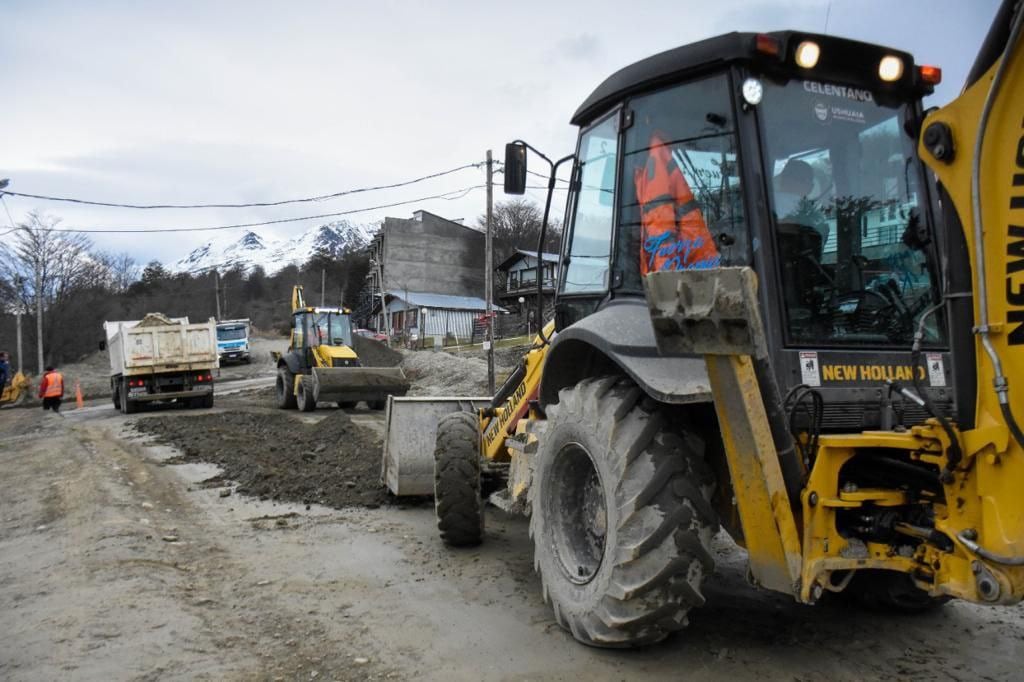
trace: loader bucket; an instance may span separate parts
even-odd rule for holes
[[[434,453],[437,424],[444,415],[459,411],[475,411],[490,404],[490,397],[393,397],[388,400],[383,451],[381,480],[395,496],[433,495],[434,477]]]
[[[411,385],[400,368],[364,367],[336,367],[334,368],[314,368],[312,372],[315,400],[319,402],[352,402],[365,401],[369,402],[384,401],[390,395],[404,395]]]

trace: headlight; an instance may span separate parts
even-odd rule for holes
[[[797,47],[795,55],[795,60],[798,66],[808,69],[813,68],[818,62],[820,55],[820,48],[818,44],[812,41],[803,41]]]
[[[898,80],[902,76],[904,67],[902,59],[892,55],[887,55],[880,60],[878,70],[879,76],[883,81],[890,82]]]
[[[748,78],[743,82],[741,92],[745,102],[753,107],[759,104],[763,96],[763,87],[760,81],[754,78]]]

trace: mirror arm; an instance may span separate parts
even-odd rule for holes
[[[543,255],[549,218],[550,208],[557,179],[557,170],[560,165],[567,161],[575,160],[575,154],[570,154],[553,163],[536,149],[532,150],[550,164],[550,172],[545,206],[539,238],[537,252],[537,320],[538,334],[543,345],[549,344],[550,340],[545,336],[544,329],[545,325],[543,299],[544,269]],[[553,288],[557,287],[557,282],[553,282]],[[532,148],[527,145],[528,150]]]

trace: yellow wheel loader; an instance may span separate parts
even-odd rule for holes
[[[529,515],[537,570],[557,622],[585,645],[626,648],[658,642],[684,627],[690,611],[704,604],[703,583],[715,566],[710,540],[721,528],[748,552],[750,582],[812,605],[829,592],[845,592],[866,603],[907,611],[933,608],[952,598],[993,605],[1016,604],[1024,595],[1024,330],[1024,3],[1003,2],[960,97],[940,110],[923,111],[922,102],[942,73],[898,50],[808,32],[730,33],[653,56],[612,75],[585,100],[571,120],[580,130],[576,153],[551,165],[550,189],[559,163],[572,162],[553,324],[543,330],[513,384],[491,402],[439,421],[434,448],[386,452],[385,469],[393,491],[433,457],[438,525],[444,540],[453,546],[481,541],[484,499]],[[523,193],[529,147],[520,140],[506,147],[505,192]],[[399,444],[405,423],[391,420],[386,441]]]
[[[5,385],[0,396],[0,406],[14,406],[22,404],[31,391],[31,384],[29,380],[21,371],[15,373],[11,379],[9,384]]]
[[[403,395],[409,390],[409,382],[400,368],[362,367],[353,346],[350,310],[307,306],[304,301],[302,286],[293,287],[292,304],[292,326],[289,348],[285,353],[274,353],[278,369],[275,388],[277,405],[283,409],[298,409],[306,412],[315,410],[318,403],[334,402],[340,407],[352,407],[364,400],[371,409],[383,409],[389,395]]]

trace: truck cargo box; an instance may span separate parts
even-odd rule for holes
[[[143,320],[104,322],[104,328],[106,333],[111,375],[130,375],[142,373],[148,374],[185,369],[212,369],[218,367],[218,355],[216,335],[216,324],[213,319],[200,323],[190,323],[186,317],[173,319],[157,314],[149,314]]]

